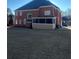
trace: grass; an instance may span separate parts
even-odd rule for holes
[[[6,57],[9,59],[71,59],[71,31],[66,29],[51,30],[35,30],[23,28],[11,28],[6,32],[8,32],[7,47],[8,56]]]

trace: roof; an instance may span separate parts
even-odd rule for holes
[[[45,6],[52,5],[56,7],[57,9],[58,7],[54,5],[54,4],[47,0],[40,0],[42,1],[38,0],[34,0],[30,2],[19,8],[16,10],[25,10],[32,9],[36,9],[40,7],[41,6]]]

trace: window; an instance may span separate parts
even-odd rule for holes
[[[39,23],[45,23],[45,19],[39,19]]]
[[[28,15],[29,18],[33,17],[32,16],[32,14]]]
[[[44,15],[47,16],[51,15],[51,14],[50,10],[46,11],[45,10]]]
[[[39,19],[33,19],[33,23],[38,23],[39,21]]]
[[[46,23],[51,24],[52,24],[52,19],[46,19]]]
[[[27,16],[27,18],[31,18],[32,17],[32,13],[28,13]]]
[[[55,23],[55,19],[51,19],[54,21],[51,23]]]
[[[40,23],[51,24],[55,23],[55,19],[49,18],[51,19],[33,19],[33,23]]]
[[[32,22],[32,20],[31,19],[27,19],[27,21]]]
[[[22,11],[20,11],[20,16],[22,16]]]

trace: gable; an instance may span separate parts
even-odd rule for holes
[[[40,0],[42,1],[38,0],[34,0],[25,5],[17,9],[18,10],[27,10],[32,9],[36,9],[42,6],[47,6],[51,5],[56,7],[54,4],[47,0]],[[38,2],[39,2],[39,3],[38,4]]]

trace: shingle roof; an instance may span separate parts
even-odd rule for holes
[[[54,4],[47,0],[34,0],[25,5],[17,9],[18,10],[23,10],[32,9],[36,9],[40,7],[41,6],[45,6],[52,5],[56,7]],[[58,7],[57,6],[57,8],[58,8]]]

